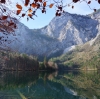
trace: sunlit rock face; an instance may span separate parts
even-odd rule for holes
[[[62,51],[63,54],[63,50],[64,52],[66,48],[73,48],[71,46],[79,45],[80,44],[84,44],[86,42],[91,40],[95,38],[99,32],[100,28],[99,30],[98,23],[99,25],[98,20],[97,20],[90,16],[84,16],[75,14],[65,13],[62,16],[53,18],[50,23],[46,26],[40,29],[37,29],[31,30],[23,24],[19,22],[17,23],[18,29],[15,30],[16,38],[18,38],[11,43],[7,45],[12,49],[21,53],[25,53],[29,54],[38,55],[48,56],[57,52]],[[13,36],[8,36],[8,37],[10,40],[13,39]],[[98,15],[100,14],[98,11]],[[68,49],[69,52],[70,49]]]

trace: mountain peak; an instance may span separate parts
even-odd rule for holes
[[[100,10],[99,8],[96,12],[92,12],[94,13],[87,15],[93,19],[99,19],[100,17]]]
[[[17,50],[22,53],[24,53],[36,55],[48,56],[52,54],[57,53],[55,54],[63,53],[63,51],[67,48],[71,48],[71,46],[73,46],[77,45],[82,44],[94,38],[95,38],[99,31],[98,27],[97,29],[98,22],[90,17],[88,16],[79,15],[75,14],[71,14],[67,12],[62,15],[63,16],[58,17],[54,17],[48,25],[40,29],[31,30],[29,29],[25,26],[19,22],[18,25],[18,29],[16,29],[15,34],[16,32],[16,36],[18,40],[19,41],[15,41],[8,45],[8,47],[9,45],[12,49]]]

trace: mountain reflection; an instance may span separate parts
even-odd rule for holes
[[[84,72],[75,71],[57,72],[59,71],[53,72],[30,72],[26,71],[28,72],[0,72],[0,99],[100,99],[100,75],[99,71],[82,71]]]

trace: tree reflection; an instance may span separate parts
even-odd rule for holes
[[[99,71],[71,71],[61,72],[57,71],[53,72],[32,72],[26,71],[28,72],[0,72],[0,97],[4,97],[2,99],[9,99],[9,95],[13,97],[15,96],[19,98],[17,99],[67,99],[78,99],[82,98],[87,99],[94,99],[94,97],[98,99],[100,98],[100,76]],[[11,99],[15,99],[17,98],[13,98]]]

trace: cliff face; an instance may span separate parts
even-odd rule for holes
[[[16,34],[15,38],[18,38],[11,43],[6,46],[8,46],[12,49],[17,51],[21,53],[25,53],[29,54],[38,55],[48,56],[58,52],[61,51],[62,51],[63,54],[63,51],[66,52],[65,50],[68,48],[70,51],[71,46],[80,45],[78,44],[83,44],[88,41],[95,38],[99,32],[99,30],[100,28],[98,27],[99,21],[94,19],[94,17],[78,15],[74,14],[65,13],[65,14],[61,15],[63,16],[53,18],[50,23],[46,26],[40,29],[37,29],[31,30],[27,27],[21,23],[19,22],[17,23],[18,27],[19,28],[15,30],[15,34]],[[8,36],[9,41],[10,40],[13,40],[13,36]]]

